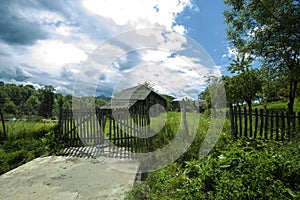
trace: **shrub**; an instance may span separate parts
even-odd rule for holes
[[[149,189],[145,198],[152,199],[291,199],[300,197],[300,153],[299,138],[295,141],[287,142],[281,142],[257,140],[244,140],[232,141],[226,145],[220,143],[211,154],[202,160],[192,160],[186,161],[182,164],[177,162],[162,169],[149,174],[146,181],[142,187]],[[131,196],[134,196],[136,190],[132,190]]]

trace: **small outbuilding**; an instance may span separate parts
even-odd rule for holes
[[[167,103],[167,101],[161,96],[155,92],[150,88],[144,85],[140,85],[126,89],[123,90],[113,96],[110,102],[105,105],[101,107],[101,110],[107,110],[128,109],[131,113],[137,110],[141,110],[142,109],[148,111],[149,111],[150,107],[157,104],[161,105],[159,106],[155,106],[155,108],[159,109],[163,108],[162,107],[166,109]]]
[[[147,147],[151,140],[150,135],[152,135],[152,132],[150,128],[151,118],[156,116],[163,112],[165,112],[167,107],[167,101],[161,96],[155,92],[150,88],[144,85],[140,85],[120,91],[113,96],[110,102],[100,108],[102,119],[101,121],[103,122],[102,127],[106,127],[106,121],[109,120],[109,132],[104,134],[109,136],[108,140],[121,147],[125,147],[129,151],[133,151],[138,152],[143,151],[142,149]]]

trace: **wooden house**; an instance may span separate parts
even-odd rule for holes
[[[162,105],[154,107],[154,109],[162,109],[162,106],[165,110],[167,106],[167,101],[161,96],[148,87],[144,85],[140,85],[126,89],[123,90],[115,94],[112,98],[110,102],[100,108],[104,111],[123,109],[127,109],[132,113],[140,112],[142,110],[146,110],[144,111],[149,112],[150,107],[157,104]],[[158,113],[163,110],[157,110]]]

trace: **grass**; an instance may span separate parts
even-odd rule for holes
[[[1,141],[0,148],[0,175],[31,160],[35,158],[40,156],[49,154],[53,152],[58,144],[59,143],[55,143],[56,139],[54,134],[57,127],[56,123],[29,122],[28,122],[6,122],[7,134],[8,138],[4,141]],[[3,132],[2,127],[1,125],[0,134],[4,133]]]
[[[198,152],[205,136],[210,123],[210,119],[201,114],[196,137],[189,149],[178,160],[163,168],[149,173],[145,181],[135,185],[132,191],[128,193],[126,199],[231,199],[300,199],[300,162],[299,164],[300,154],[299,137],[295,137],[292,141],[279,141],[259,139],[249,139],[234,140],[231,138],[230,127],[230,122],[226,120],[221,136],[217,143],[209,155],[200,160],[198,157]],[[176,125],[171,126],[166,130],[162,129],[165,134],[176,133]],[[175,113],[171,113],[174,118],[178,119],[179,115]],[[157,141],[162,138],[158,136]]]
[[[269,102],[266,105],[266,106],[268,110],[283,111],[287,111],[288,109],[288,101],[286,100],[279,100],[281,101]],[[296,113],[300,112],[300,98],[296,98],[294,104],[294,112],[296,112]],[[254,104],[253,107],[253,109],[257,108],[258,110],[260,109],[264,109],[264,105],[262,104]]]

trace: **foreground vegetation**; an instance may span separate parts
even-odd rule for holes
[[[127,199],[295,199],[300,198],[300,155],[299,136],[292,141],[269,141],[256,139],[250,140],[233,140],[230,135],[230,127],[227,120],[222,135],[217,144],[207,157],[199,160],[197,155],[209,124],[209,119],[201,115],[201,128],[198,129],[196,138],[188,151],[172,164],[162,169],[155,171],[149,173],[145,181],[141,183],[137,183],[131,192],[127,194]],[[172,134],[177,127],[167,122],[166,127]]]
[[[28,122],[10,122],[6,123],[7,129],[7,133],[8,137],[5,141],[1,141],[0,146],[0,175],[31,160],[37,157],[50,154],[55,152],[59,147],[59,143],[55,137],[55,133],[57,128],[57,123]],[[0,129],[0,133],[4,130]]]

